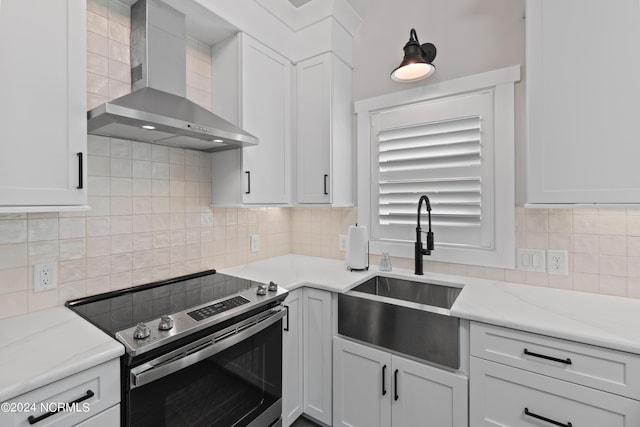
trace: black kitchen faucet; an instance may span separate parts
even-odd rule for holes
[[[430,255],[432,250],[434,250],[434,235],[431,228],[431,207],[429,199],[426,195],[422,195],[419,200],[418,205],[415,250],[415,275],[423,275],[423,255]],[[423,201],[425,202],[428,215],[428,220],[427,245],[426,249],[423,248],[421,238],[422,229],[420,223],[420,215]]]

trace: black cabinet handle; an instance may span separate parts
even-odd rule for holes
[[[82,151],[77,153],[79,168],[79,173],[78,184],[77,189],[82,189],[83,187],[83,155]]]
[[[526,407],[524,410],[525,415],[548,423],[556,426],[565,427],[572,427],[572,423],[570,422],[566,423],[562,423],[531,412]]]
[[[394,372],[394,399],[396,402],[399,398],[398,391],[398,370],[397,368]]]
[[[527,355],[534,357],[540,358],[557,362],[569,365],[573,364],[570,358],[562,359],[557,358],[540,354],[528,351],[529,350],[525,348],[524,350],[524,354]]]
[[[387,365],[385,364],[382,369],[382,395],[385,396],[387,392],[386,388],[385,379],[386,375],[386,371]]]
[[[55,414],[61,410],[59,407],[51,411],[43,414],[37,417],[29,416],[27,419],[30,425],[36,424],[36,423],[45,419]],[[72,406],[79,403],[84,401],[94,396],[94,392],[88,389],[85,395],[75,400],[68,403],[64,406]]]
[[[328,195],[327,186],[327,181],[328,175],[326,174],[324,174],[324,195]]]
[[[247,192],[246,190],[245,194],[250,194],[251,190],[251,186],[250,171],[245,171],[245,174],[247,174]]]
[[[286,311],[286,325],[283,330],[285,331],[289,331],[289,306],[285,305],[284,306],[284,307]]]

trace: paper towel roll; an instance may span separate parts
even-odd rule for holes
[[[363,270],[368,269],[368,241],[367,228],[364,226],[350,226],[348,232],[346,252],[346,265],[349,270]]]

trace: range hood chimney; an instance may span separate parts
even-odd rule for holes
[[[186,27],[184,14],[157,0],[138,0],[131,8],[131,59],[132,93],[108,102],[88,111],[88,133],[94,134],[212,152],[254,145],[258,143],[257,138],[186,98]]]

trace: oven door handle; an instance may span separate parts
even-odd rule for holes
[[[179,371],[223,351],[261,331],[281,320],[285,314],[285,309],[281,307],[269,311],[269,315],[256,320],[248,319],[247,323],[242,322],[231,332],[223,334],[217,341],[213,339],[207,343],[196,347],[197,351],[190,350],[183,353],[182,357],[177,358],[164,363],[159,363],[158,359],[151,361],[131,370],[130,375],[131,389],[145,385]]]

